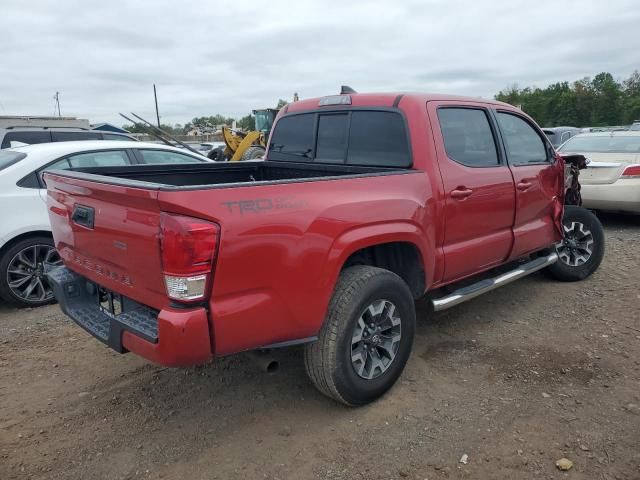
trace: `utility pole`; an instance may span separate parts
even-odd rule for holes
[[[59,93],[57,90],[56,92],[53,98],[54,98],[57,107],[58,117],[61,117],[60,105],[59,98]],[[54,109],[54,115],[55,113],[55,107]]]
[[[160,120],[158,106],[157,93],[155,84],[153,84],[154,96],[156,113],[157,121],[157,125],[159,129],[160,127]]]

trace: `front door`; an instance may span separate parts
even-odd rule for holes
[[[543,133],[524,117],[514,112],[497,110],[496,116],[515,184],[516,208],[513,230],[514,236],[514,245],[510,257],[514,259],[550,246],[560,240],[560,234],[554,220],[562,210],[562,191],[564,187],[564,174],[561,162],[556,162],[552,149],[546,141]]]
[[[443,245],[445,266],[442,282],[448,283],[501,263],[508,257],[513,242],[512,227],[515,203],[513,179],[510,171],[497,146],[497,131],[489,112],[483,104],[449,105],[445,102],[428,102],[428,111],[433,127],[438,162],[442,177],[445,195],[445,231]]]

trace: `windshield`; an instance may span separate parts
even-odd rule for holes
[[[560,147],[559,151],[577,153],[640,153],[640,136],[576,136],[569,140]]]
[[[4,150],[0,152],[0,171],[18,162],[26,157],[26,154],[13,151]]]
[[[270,131],[274,120],[274,116],[272,112],[267,110],[263,111],[256,111],[255,116],[255,127],[257,131],[266,132]]]

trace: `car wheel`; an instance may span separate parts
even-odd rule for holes
[[[0,296],[8,302],[21,307],[35,307],[54,302],[53,292],[48,283],[45,274],[46,270],[62,264],[60,257],[54,246],[53,240],[49,237],[38,236],[20,240],[5,251],[0,260]]]
[[[224,154],[225,147],[218,147],[213,149],[208,153],[207,157],[212,160],[218,162],[220,162],[225,161]]]
[[[353,406],[366,404],[378,398],[391,388],[402,372],[411,352],[415,328],[415,308],[413,298],[407,285],[399,276],[387,270],[369,266],[352,266],[341,273],[329,306],[327,317],[316,342],[306,345],[304,355],[306,371],[316,387],[325,395],[347,405]]]
[[[581,207],[573,206],[565,206],[563,221],[564,233],[565,237],[555,248],[558,255],[558,261],[546,269],[547,273],[555,279],[563,281],[578,281],[587,278],[598,268],[603,258],[605,249],[605,238],[603,228],[598,218],[590,211]]]

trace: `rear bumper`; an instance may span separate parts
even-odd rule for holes
[[[207,314],[205,308],[154,310],[125,297],[122,298],[123,312],[116,315],[106,313],[99,307],[97,286],[86,279],[65,267],[59,267],[46,274],[63,312],[89,333],[119,353],[133,352],[153,362],[167,366],[185,366],[205,363],[213,357]]]
[[[585,184],[581,185],[581,193],[584,207],[594,209],[640,213],[640,179],[631,178],[629,179],[620,179],[610,184]]]

